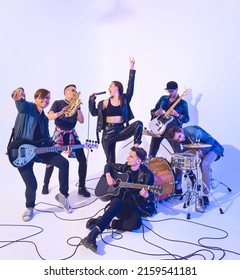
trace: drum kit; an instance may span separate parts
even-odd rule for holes
[[[185,180],[187,181],[187,191],[179,198],[182,199],[185,197],[184,205],[183,203],[183,208],[188,208],[187,219],[191,219],[191,209],[192,205],[195,205],[195,211],[197,212],[204,213],[205,208],[204,201],[202,193],[204,188],[210,194],[210,189],[209,191],[208,186],[206,186],[202,180],[201,172],[200,168],[201,164],[201,159],[199,158],[198,151],[204,148],[208,148],[213,145],[198,142],[198,143],[185,144],[183,147],[188,150],[196,152],[195,154],[187,153],[183,153],[184,160],[184,164],[178,167],[183,170]],[[194,180],[190,180],[189,172],[195,172]],[[221,207],[220,209],[220,213],[223,214]]]
[[[200,169],[201,165],[201,160],[198,155],[198,151],[201,149],[211,147],[210,144],[201,143],[197,142],[199,143],[194,143],[183,145],[186,149],[195,152],[193,153],[187,152],[183,153],[179,153],[173,154],[171,160],[171,165],[168,161],[161,157],[152,158],[147,164],[148,168],[154,173],[154,180],[156,184],[164,188],[164,192],[157,199],[158,201],[162,201],[172,197],[174,193],[175,187],[175,180],[174,173],[172,167],[178,168],[182,170],[184,175],[185,180],[187,180],[187,188],[185,193],[181,195],[180,200],[185,199],[183,206],[183,208],[188,208],[187,219],[191,219],[191,210],[193,205],[195,205],[195,211],[197,212],[204,213],[204,201],[202,193],[204,187],[208,191],[219,207],[220,214],[224,214],[219,204],[208,188],[202,180],[201,171]]]

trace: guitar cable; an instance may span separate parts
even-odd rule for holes
[[[100,236],[102,242],[109,246],[113,247],[122,251],[123,250],[142,255],[156,257],[159,261],[159,257],[163,260],[190,260],[199,257],[204,260],[209,259],[209,254],[211,260],[217,259],[219,260],[223,260],[227,253],[240,256],[240,253],[216,246],[211,246],[205,243],[209,240],[222,240],[228,238],[228,232],[222,229],[207,225],[183,219],[171,218],[157,220],[151,219],[146,219],[142,218],[143,223],[139,234],[141,234],[144,241],[158,250],[153,252],[150,246],[147,250],[145,245],[143,245],[144,250],[138,250],[125,246],[115,244],[105,241],[109,238],[104,239],[104,236],[111,233],[111,237],[115,242],[124,238],[124,236],[121,232],[105,230]],[[186,241],[182,240],[165,237],[159,234],[156,230],[161,229],[162,228],[160,223],[165,223],[167,222],[178,222],[195,226],[202,228],[212,229],[214,234],[214,232],[222,232],[222,235],[217,237],[207,236],[202,236],[195,242]],[[43,233],[44,229],[41,227],[33,225],[1,224],[0,227],[6,228],[11,227],[14,229],[21,227],[26,228],[28,233],[30,229],[34,229],[37,231],[30,234],[21,236],[21,237],[14,239],[0,240],[0,244],[3,243],[3,245],[0,245],[0,249],[20,243],[31,244],[34,246],[36,252],[40,259],[45,260],[49,259],[43,256],[40,252],[36,242],[29,240],[28,239]],[[82,246],[81,243],[82,238],[79,236],[70,236],[67,240],[67,245],[74,247],[73,251],[67,256],[58,260],[65,260],[70,259],[77,253],[78,249]],[[181,243],[186,250],[188,244],[190,246],[190,250],[193,250],[192,246],[196,246],[198,249],[184,255],[180,255],[177,253],[171,252],[162,245],[164,242],[172,243],[167,248],[176,248],[173,243]],[[57,219],[74,222],[90,218],[66,219],[60,218],[57,214],[51,211],[36,210],[42,212],[48,212],[53,214]],[[146,231],[153,234],[159,238],[158,242],[155,238],[153,243],[151,240],[151,236],[149,233],[149,237],[147,240]],[[105,208],[102,208],[91,217],[97,216]],[[157,225],[155,231],[153,228],[155,223]],[[216,252],[220,253],[220,256],[216,256]],[[128,241],[126,236],[126,246]],[[196,232],[202,232],[200,229]],[[138,234],[137,232],[132,234]]]

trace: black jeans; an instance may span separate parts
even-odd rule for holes
[[[181,153],[181,145],[179,142],[175,141],[168,137],[167,133],[166,132],[162,134],[161,137],[152,137],[150,145],[149,154],[149,158],[157,157],[156,156],[160,146],[160,145],[164,138],[165,139],[168,141],[172,148],[174,153]],[[175,174],[176,185],[181,185],[182,181],[182,170],[178,168],[175,168]]]
[[[123,124],[112,124],[108,123],[104,129],[103,131],[102,140],[102,144],[106,157],[107,163],[115,163],[116,158],[115,154],[116,142],[124,141],[124,140],[128,139],[133,136],[134,138],[134,144],[137,144],[135,143],[141,144],[141,143],[143,124],[141,121],[136,121],[126,127],[125,128]]]
[[[76,158],[79,163],[78,169],[79,183],[79,187],[84,188],[85,188],[86,179],[87,169],[87,162],[85,154],[83,149],[77,149],[75,150],[76,156]],[[51,176],[53,172],[54,166],[50,166],[46,168],[44,179],[44,184],[47,185],[49,184]],[[76,144],[81,144],[80,142],[76,141],[75,140]]]
[[[64,195],[66,197],[68,197],[69,185],[69,163],[67,159],[66,159],[58,153],[44,153],[46,154],[42,154],[38,155],[38,157],[43,163],[48,164],[49,164],[58,168],[59,170],[59,187],[60,193]],[[37,186],[37,182],[33,169],[34,162],[30,162],[30,163],[23,167],[19,168],[18,169],[23,180],[26,186],[25,194],[26,202],[26,206],[27,208],[31,207],[35,207],[36,194]]]
[[[142,224],[142,221],[141,216],[137,208],[133,203],[131,204],[126,202],[118,197],[114,197],[111,201],[109,206],[105,212],[102,217],[98,222],[97,225],[101,231],[101,232],[105,230],[109,225],[112,220],[112,228],[115,229],[125,231],[129,231],[136,230],[140,228]],[[118,220],[116,219],[113,220],[114,216],[118,218]]]

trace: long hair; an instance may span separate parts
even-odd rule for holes
[[[124,91],[122,83],[118,81],[112,81],[113,84],[114,82],[114,84],[118,89],[120,95],[123,94],[123,90]]]

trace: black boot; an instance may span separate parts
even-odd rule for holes
[[[44,184],[42,190],[42,194],[49,194],[49,188],[48,184]]]
[[[95,253],[96,253],[97,249],[96,239],[100,232],[99,228],[98,227],[94,227],[92,231],[88,234],[88,236],[82,239],[82,245],[83,245],[87,248],[91,250]]]
[[[85,186],[83,187],[79,187],[78,192],[78,194],[83,196],[84,197],[90,197],[90,192],[87,191]]]
[[[102,216],[97,217],[99,218],[91,218],[87,221],[86,226],[87,229],[92,230],[96,225],[97,227],[97,224],[101,218]]]

